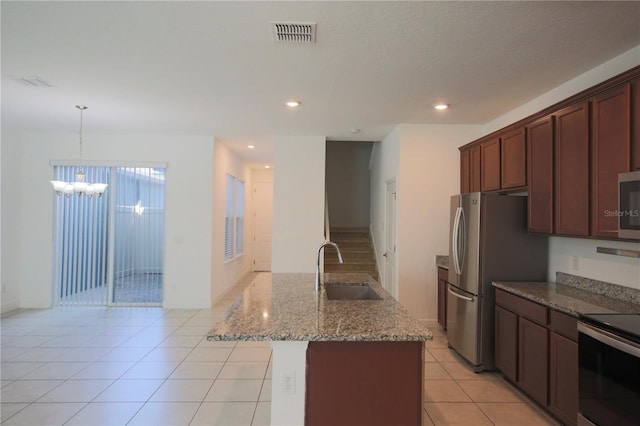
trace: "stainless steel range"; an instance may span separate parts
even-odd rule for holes
[[[579,336],[579,406],[578,425],[619,426],[640,425],[640,314],[592,314],[581,316],[578,326]]]

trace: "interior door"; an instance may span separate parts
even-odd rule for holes
[[[254,230],[253,271],[271,271],[272,241],[273,198],[273,182],[256,182],[254,185]]]
[[[386,195],[386,216],[385,221],[386,227],[385,232],[386,236],[385,241],[385,251],[383,256],[385,257],[385,269],[383,286],[394,298],[398,299],[398,292],[396,282],[396,270],[395,266],[396,256],[396,180],[391,180],[387,182]]]

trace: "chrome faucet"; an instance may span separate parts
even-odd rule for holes
[[[343,258],[339,249],[338,245],[330,241],[324,241],[319,247],[317,253],[317,264],[315,278],[315,291],[318,292],[320,288],[320,255],[321,251],[325,246],[330,245],[336,248],[337,252],[338,258],[339,263],[344,263]]]

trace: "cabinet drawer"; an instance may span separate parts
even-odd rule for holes
[[[440,267],[438,267],[438,280],[448,281],[448,270],[444,268]]]
[[[543,325],[548,325],[548,310],[546,307],[539,304],[509,293],[500,289],[496,289],[495,299],[496,303],[522,316]]]
[[[550,315],[549,317],[551,330],[575,342],[578,342],[577,318],[554,310],[550,310]]]

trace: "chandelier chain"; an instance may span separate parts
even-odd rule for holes
[[[76,106],[80,111],[80,125],[79,134],[80,156],[80,170],[82,170],[83,150],[83,112],[89,107],[82,105],[76,105]]]

